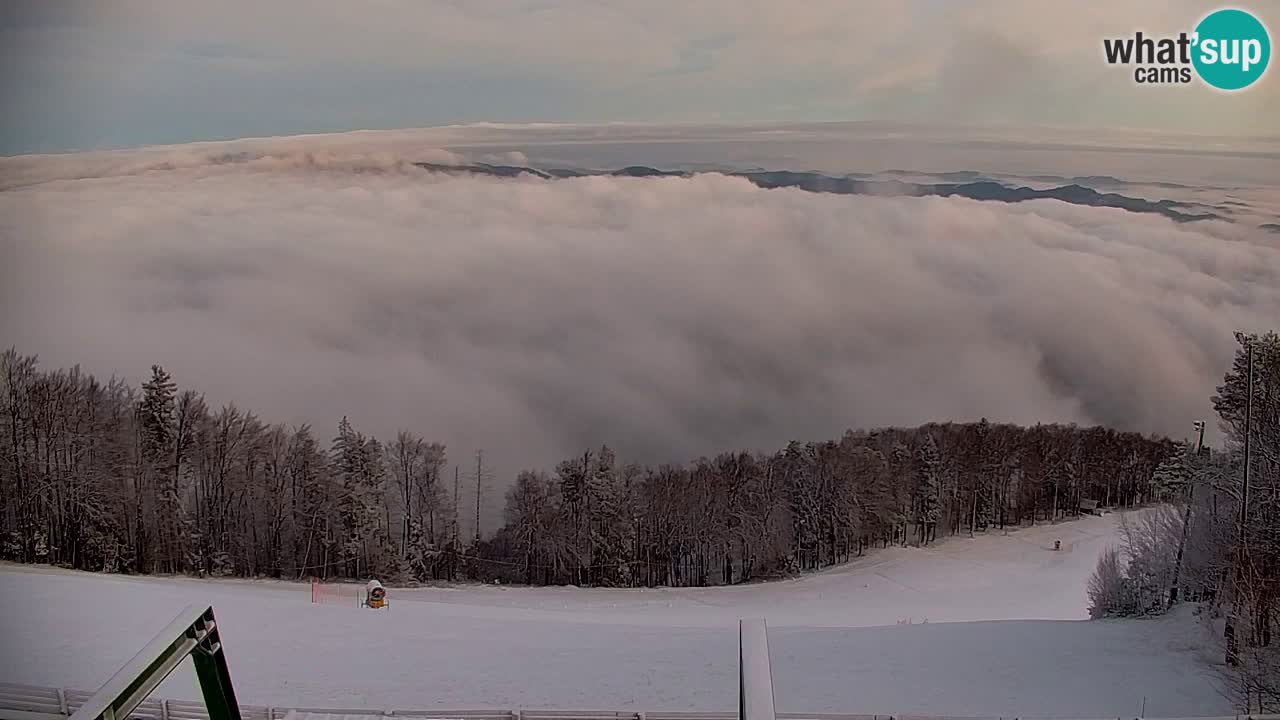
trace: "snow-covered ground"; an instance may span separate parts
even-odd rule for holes
[[[1115,538],[1116,515],[951,541],[931,548],[879,550],[850,565],[796,580],[722,588],[637,590],[477,587],[392,589],[390,611],[360,610],[353,605],[312,605],[306,584],[119,577],[10,566],[0,569],[0,681],[95,689],[188,603],[211,603],[217,615],[241,703],[317,707],[522,707],[732,710],[736,705],[736,621],[743,616],[768,619],[778,708],[786,711],[1100,717],[1138,713],[1145,697],[1147,716],[1195,716],[1229,712],[1188,611],[1160,620],[1087,622],[1085,584],[1100,550]],[[159,696],[198,698],[191,672],[179,670],[160,690]]]

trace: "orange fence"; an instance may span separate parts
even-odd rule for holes
[[[314,604],[344,604],[343,595],[343,585],[335,583],[324,583],[315,577],[311,577],[311,602]]]

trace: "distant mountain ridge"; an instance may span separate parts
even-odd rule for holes
[[[1075,183],[1044,189],[1007,185],[971,171],[945,173],[939,176],[965,182],[924,183],[895,180],[874,180],[865,174],[833,176],[820,173],[779,170],[739,171],[725,171],[720,174],[743,178],[764,189],[795,188],[812,192],[854,195],[963,197],[975,200],[1013,203],[1039,199],[1052,199],[1083,206],[1116,208],[1139,213],[1159,214],[1180,223],[1225,218],[1215,213],[1190,211],[1190,204],[1169,200],[1156,201],[1113,193],[1106,193]],[[645,166],[630,166],[619,169],[598,171],[559,168],[541,169],[524,166],[486,164],[448,165],[420,162],[413,165],[435,172],[475,174],[506,178],[524,175],[547,179],[593,176],[632,177],[687,177],[711,171],[663,170]],[[890,171],[891,175],[907,175],[907,171]]]

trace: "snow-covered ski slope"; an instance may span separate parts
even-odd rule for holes
[[[847,566],[795,580],[724,588],[635,590],[481,587],[392,589],[387,612],[346,605],[312,605],[307,584],[119,577],[9,566],[0,569],[0,681],[95,689],[188,603],[211,603],[217,613],[239,698],[244,703],[313,707],[537,707],[660,710],[731,710],[736,706],[737,618],[768,618],[778,710],[816,712],[1085,717],[1137,715],[1145,698],[1147,716],[1200,716],[1229,713],[1190,613],[1155,620],[1087,622],[1085,585],[1100,549],[1115,540],[1117,515],[951,540],[931,548],[878,550]],[[178,671],[156,694],[198,699],[190,671]]]

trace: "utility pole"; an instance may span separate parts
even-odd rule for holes
[[[1248,504],[1250,488],[1251,460],[1251,433],[1253,389],[1253,345],[1251,341],[1247,345],[1247,377],[1246,389],[1244,455],[1243,484],[1241,496],[1240,523],[1240,534],[1242,547],[1248,520]]]
[[[1183,516],[1183,524],[1180,541],[1177,552],[1173,580],[1170,591],[1169,602],[1170,607],[1176,604],[1179,598],[1179,585],[1185,547],[1189,531],[1195,487],[1194,479],[1190,478],[1189,489],[1186,506]],[[1193,456],[1198,464],[1202,447],[1205,427],[1205,422],[1198,420],[1193,425],[1198,431],[1199,435],[1195,452]]]
[[[481,539],[481,500],[482,486],[484,478],[483,469],[483,450],[477,450],[476,455],[476,495],[475,518],[475,542],[478,543]]]
[[[452,582],[455,578],[458,562],[458,555],[460,554],[459,537],[459,471],[459,465],[455,463],[454,503],[453,524],[453,536],[450,551],[448,571],[449,573],[449,580]]]

